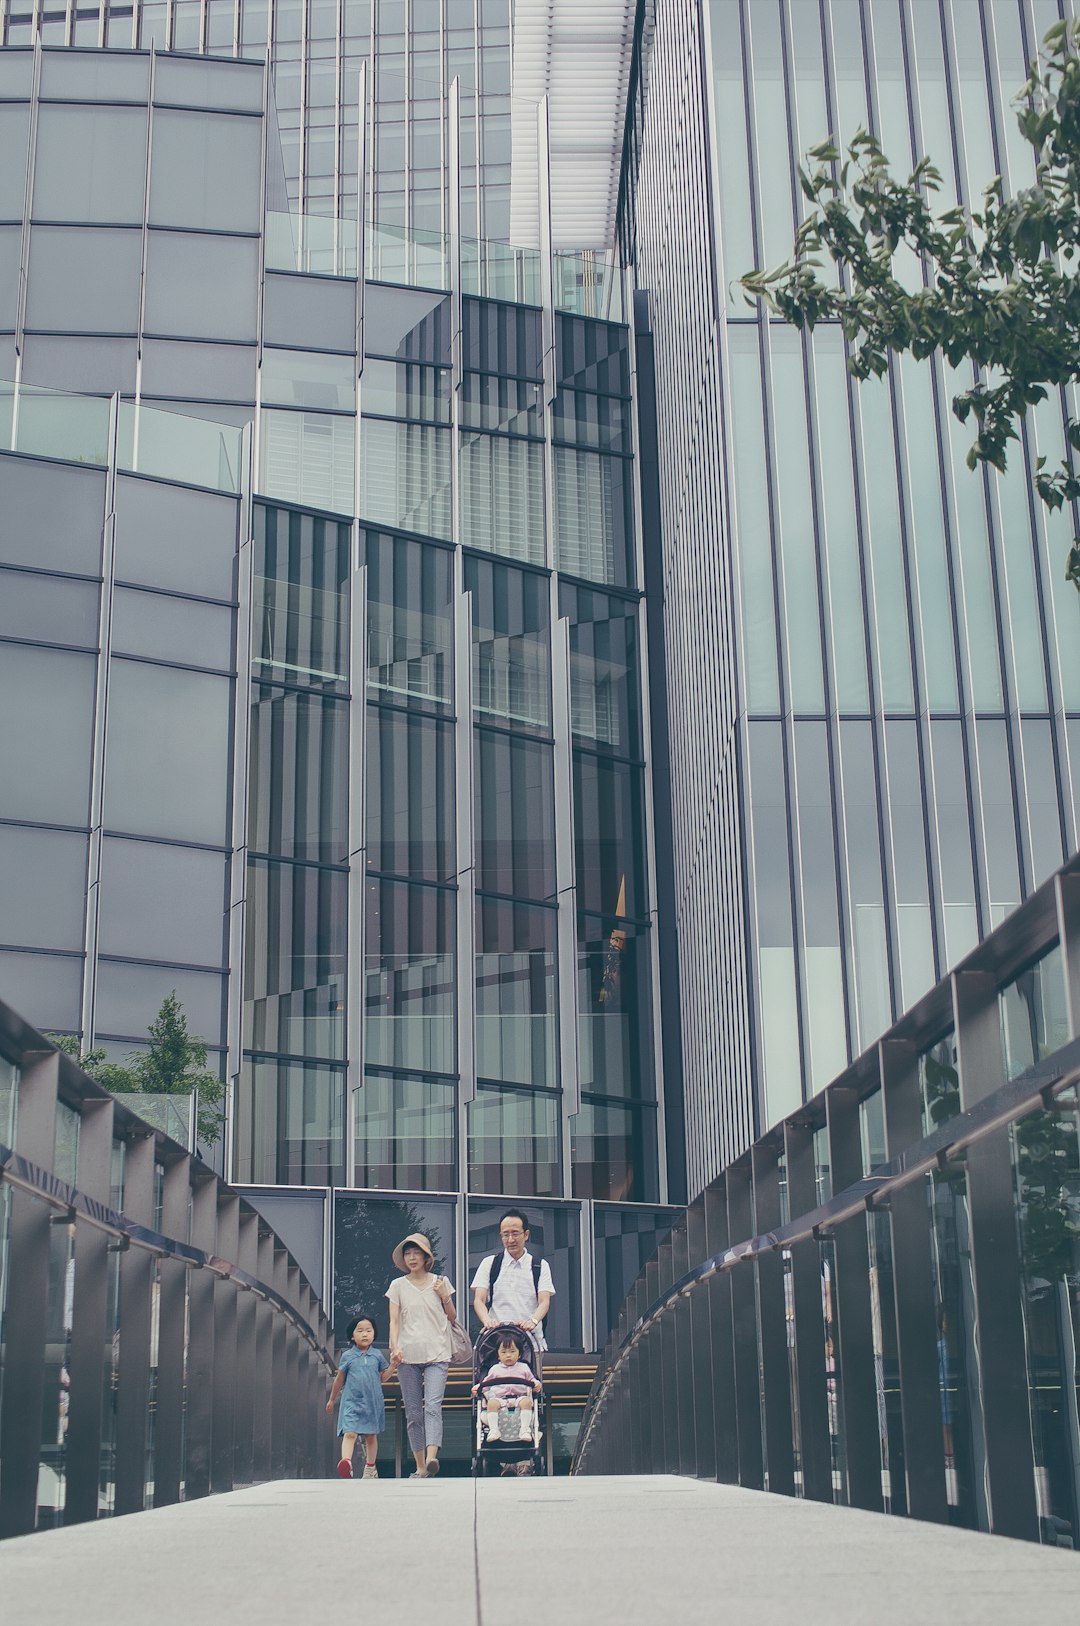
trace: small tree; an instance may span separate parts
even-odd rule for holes
[[[149,1048],[144,1052],[131,1052],[127,1068],[107,1061],[104,1049],[82,1053],[78,1038],[67,1035],[46,1035],[56,1047],[74,1058],[89,1075],[112,1093],[196,1094],[196,1130],[198,1139],[208,1146],[220,1139],[223,1116],[217,1109],[225,1093],[221,1080],[206,1068],[208,1048],[204,1039],[190,1035],[181,1004],[174,989],[162,1002],[159,1012],[148,1028]]]
[[[978,213],[955,207],[935,217],[927,199],[941,187],[941,174],[925,156],[905,181],[895,177],[875,137],[860,130],[842,158],[831,138],[809,151],[814,168],[798,172],[812,211],[797,234],[792,261],[770,271],[753,271],[742,278],[743,289],[799,329],[836,319],[852,347],[848,369],[861,380],[887,372],[890,354],[908,352],[921,359],[940,351],[951,364],[975,363],[976,383],[953,400],[953,411],[962,423],[973,417],[979,431],[966,460],[973,470],[980,461],[1004,471],[1008,441],[1018,439],[1018,421],[1051,390],[1080,381],[1080,23],[1059,22],[1046,34],[1042,53],[1017,97],[1019,129],[1035,154],[1036,184],[1006,199],[999,176],[988,181]],[[1033,483],[1051,510],[1080,499],[1080,481],[1071,453],[1080,449],[1080,423],[1067,424],[1067,456],[1058,470],[1047,470],[1040,456]],[[910,292],[894,273],[894,255],[903,244],[922,257],[927,285]],[[829,285],[819,277],[822,250],[841,268],[843,286]],[[1080,591],[1080,543],[1077,537],[1068,556],[1066,576]]]

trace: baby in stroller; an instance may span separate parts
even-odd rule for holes
[[[475,1381],[470,1392],[476,1401],[477,1453],[473,1468],[481,1474],[495,1472],[497,1463],[504,1473],[534,1471],[533,1456],[539,1461],[540,1413],[542,1406],[542,1386],[533,1369],[534,1349],[531,1341],[514,1326],[504,1325],[485,1331],[477,1343],[475,1355]]]

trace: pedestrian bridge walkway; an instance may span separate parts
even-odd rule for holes
[[[1022,1618],[1047,1626],[1075,1626],[1080,1596],[1080,1553],[674,1477],[597,1476],[571,1479],[380,1481],[279,1481],[148,1512],[13,1539],[0,1546],[0,1588],[6,1620],[21,1623],[58,1610],[89,1626],[189,1626],[193,1620],[224,1626],[305,1626],[312,1620],[381,1620],[457,1626],[499,1626],[524,1619],[550,1620],[562,1626],[774,1626],[785,1619],[813,1626],[912,1626],[1012,1626]]]

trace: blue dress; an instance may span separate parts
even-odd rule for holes
[[[389,1365],[386,1356],[373,1346],[364,1351],[351,1344],[339,1361],[339,1370],[345,1373],[345,1381],[340,1400],[338,1418],[338,1436],[347,1433],[372,1434],[381,1432],[385,1426],[385,1404],[380,1375]]]

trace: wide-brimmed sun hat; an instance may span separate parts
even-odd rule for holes
[[[404,1250],[411,1245],[419,1248],[427,1257],[429,1270],[434,1264],[434,1254],[430,1243],[427,1237],[420,1233],[412,1233],[394,1248],[392,1255],[392,1260],[396,1268],[403,1273],[407,1272],[404,1260]]]

